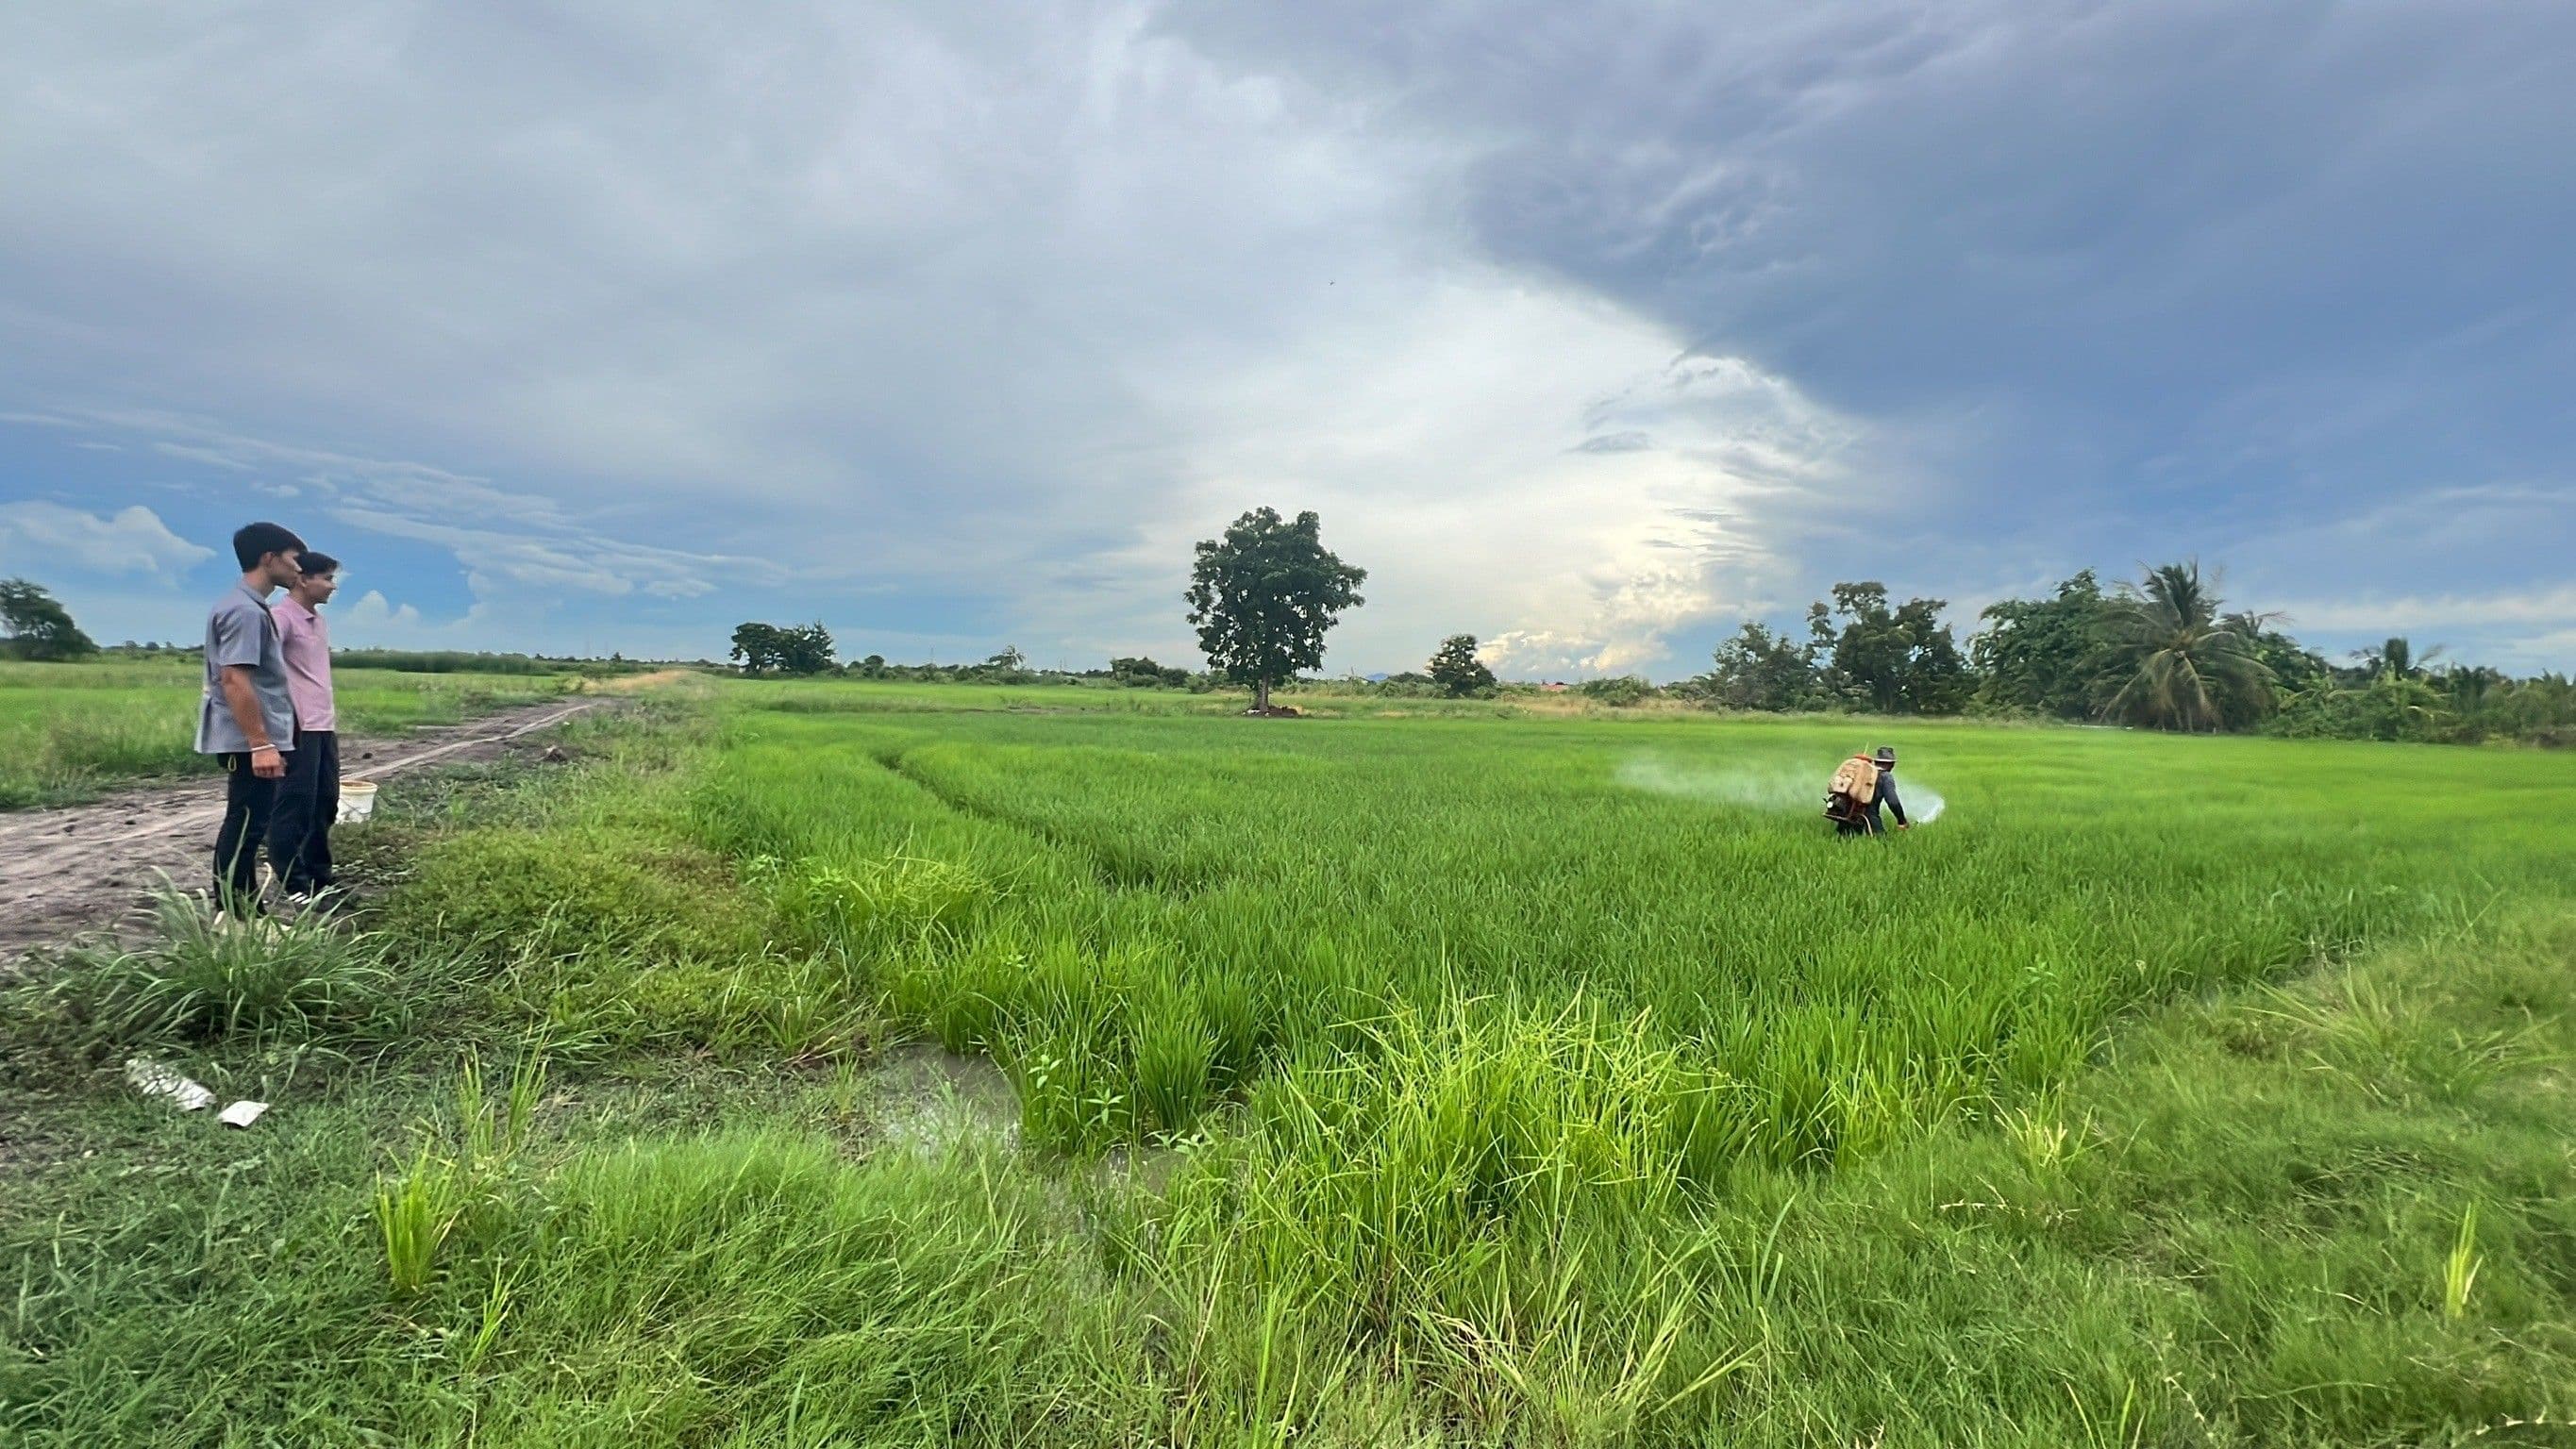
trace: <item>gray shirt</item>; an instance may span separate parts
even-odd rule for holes
[[[295,719],[279,635],[265,601],[245,585],[237,585],[214,604],[209,617],[204,653],[205,691],[194,749],[203,754],[243,753],[251,749],[225,697],[221,681],[225,666],[246,666],[269,742],[282,752],[293,747]]]

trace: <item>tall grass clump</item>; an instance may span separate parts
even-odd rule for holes
[[[469,1052],[457,1072],[452,1119],[431,1125],[408,1164],[378,1182],[373,1202],[388,1278],[396,1296],[416,1294],[429,1284],[444,1246],[461,1226],[476,1228],[487,1238],[507,1216],[522,1186],[517,1168],[548,1080],[547,1060],[533,1051],[519,1057],[502,1103],[494,1104],[487,1095],[479,1059]]]
[[[684,807],[679,765],[697,746],[683,733],[654,724],[639,739],[619,735],[603,740],[593,764],[548,780],[520,819],[476,825],[425,842],[411,858],[406,879],[379,909],[384,928],[408,940],[449,942],[473,963],[475,1004],[520,1028],[536,1030],[560,1059],[590,1061],[646,1049],[711,1049],[731,1059],[791,1059],[847,1051],[867,1037],[876,1004],[871,986],[794,941],[732,865],[677,837]]]
[[[424,1013],[458,989],[463,970],[454,952],[371,930],[352,930],[321,914],[298,919],[220,917],[202,899],[165,889],[154,898],[153,929],[138,945],[102,940],[75,946],[8,988],[18,1031],[75,1053],[241,1039],[256,1044],[389,1042],[420,1024]]]
[[[1747,1360],[1744,1343],[1692,1307],[1701,1291],[1666,1255],[1693,1217],[1692,1190],[1669,1169],[1671,1148],[1712,1127],[1733,1103],[1723,1086],[1639,1038],[1634,1026],[1578,1002],[1545,1015],[1501,1004],[1425,1015],[1404,1007],[1370,1027],[1366,1056],[1307,1062],[1256,1087],[1235,1130],[1196,1152],[1150,1225],[1156,1260],[1178,1294],[1230,1273],[1258,1279],[1312,1324],[1335,1325],[1431,1383],[1456,1412],[1488,1431],[1540,1424],[1545,1438],[1612,1439],[1695,1418]]]
[[[466,1396],[442,1391],[423,1401],[509,1442],[552,1442],[608,1415],[625,1422],[627,1442],[1126,1442],[1147,1404],[1110,1375],[1148,1382],[1136,1340],[1072,1245],[1039,1226],[1039,1203],[968,1158],[856,1168],[820,1140],[742,1132],[591,1149],[490,1196],[481,1230],[445,1242],[443,1272],[398,1283],[405,1314],[480,1369]],[[425,1381],[451,1367],[445,1356],[418,1369]],[[1088,1303],[1074,1290],[1088,1282],[1101,1296]]]
[[[887,960],[917,949],[953,944],[977,913],[1000,894],[998,888],[969,867],[899,852],[880,858],[841,865],[813,858],[791,863],[762,855],[745,868],[751,886],[765,895],[782,922],[853,961]]]

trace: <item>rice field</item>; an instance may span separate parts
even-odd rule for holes
[[[208,768],[192,751],[203,676],[194,660],[166,659],[135,662],[32,663],[0,660],[0,810],[85,799],[116,783],[149,776],[183,774]],[[334,681],[343,732],[392,731],[417,725],[453,722],[482,710],[547,697],[561,686],[546,677],[403,673],[380,669],[336,670]]]
[[[1288,722],[1227,718],[1223,698],[743,682],[583,730],[569,775],[386,808],[401,879],[354,933],[245,948],[178,927],[166,946],[74,959],[0,1033],[0,1086],[42,1081],[37,1141],[102,1148],[97,1164],[58,1148],[16,1210],[1,1205],[0,1426],[33,1444],[323,1439],[534,1444],[2365,1444],[2563,1442],[2576,1376],[2576,1164],[2565,1116],[2576,1022],[2576,759],[2544,753],[1840,720],[1381,708]],[[211,1079],[294,1099],[265,1137],[206,1138],[119,1094],[112,1065],[140,1042]],[[1918,829],[1886,840],[1836,840],[1816,812],[1834,761],[1891,742]]]
[[[1071,1064],[1028,1102],[1033,1133],[1068,1148],[1189,1131],[1204,1110],[1305,1059],[1369,1060],[1387,1030],[1588,1030],[1677,1061],[1668,1091],[1696,1102],[1690,1152],[1666,1165],[1719,1177],[1741,1158],[1775,1168],[1835,1166],[1954,1117],[1981,1117],[2054,1088],[2093,1057],[2122,1010],[2465,924],[2498,902],[2554,891],[2576,863],[2576,836],[2564,824],[2576,762],[2552,755],[2385,750],[2080,731],[1781,722],[1303,721],[1264,731],[1238,721],[955,713],[927,725],[812,710],[833,694],[775,687],[734,726],[724,773],[692,801],[698,842],[745,861],[813,946],[875,974],[899,1011],[957,1050]],[[1832,762],[1882,738],[1900,746],[1907,797],[1947,808],[1914,832],[1877,841],[1836,840],[1815,816]],[[1163,1039],[1207,1041],[1206,1063],[1151,1049]]]

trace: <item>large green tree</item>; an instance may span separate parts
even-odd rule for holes
[[[2228,616],[2234,627],[2251,640],[2254,655],[2271,674],[2270,690],[2276,701],[2292,692],[2332,686],[2335,670],[2323,656],[2299,644],[2295,638],[2273,626],[2273,619],[2244,610]]]
[[[795,675],[810,675],[822,673],[834,668],[836,661],[835,641],[826,626],[818,622],[782,630],[780,636],[780,666],[784,672]]]
[[[1119,685],[1132,688],[1185,688],[1189,681],[1189,672],[1182,668],[1161,666],[1147,656],[1115,657],[1110,661],[1110,677]]]
[[[1710,672],[1694,682],[1694,691],[1710,702],[1734,710],[1787,711],[1814,707],[1822,702],[1822,687],[1813,646],[1801,647],[1783,633],[1775,633],[1759,622],[1745,621],[1738,633],[1715,648]]]
[[[1366,578],[1365,570],[1345,563],[1321,545],[1319,515],[1307,510],[1291,521],[1265,506],[1240,516],[1221,538],[1197,543],[1192,585],[1185,594],[1201,648],[1213,668],[1230,681],[1254,689],[1256,710],[1268,711],[1271,688],[1301,671],[1321,668],[1324,636],[1340,613],[1364,602],[1355,590]]]
[[[1938,621],[1945,600],[1916,598],[1894,607],[1882,582],[1836,583],[1831,590],[1835,616],[1844,621],[1830,653],[1834,685],[1880,713],[1946,714],[1963,708],[1974,682],[1948,626]]]
[[[76,658],[97,652],[97,644],[76,625],[68,611],[43,587],[25,578],[0,579],[0,652],[23,659],[56,661]]]
[[[2078,719],[2090,716],[2095,705],[2094,688],[2109,641],[2114,601],[2104,593],[2094,572],[2089,568],[2058,584],[2048,599],[2006,599],[1986,607],[1981,614],[1985,627],[1970,640],[1970,660],[1979,677],[1978,698],[1987,707]]]
[[[780,636],[782,632],[777,626],[762,622],[746,621],[738,626],[731,636],[729,657],[739,662],[745,673],[756,675],[777,671],[781,656]]]
[[[1456,634],[1446,638],[1427,664],[1427,672],[1434,683],[1451,697],[1489,696],[1496,690],[1497,682],[1491,671],[1477,656],[1478,641],[1472,634]]]
[[[730,656],[739,661],[747,674],[783,673],[793,675],[814,675],[833,668],[835,648],[830,631],[820,621],[807,625],[784,628],[766,623],[745,622],[734,631]]]
[[[2195,560],[2150,568],[2139,587],[2124,589],[2111,618],[2108,668],[2099,685],[2104,715],[2169,730],[2208,731],[2245,727],[2270,712],[2274,703],[2274,674],[2261,658],[2258,616],[2222,613],[2222,600]]]

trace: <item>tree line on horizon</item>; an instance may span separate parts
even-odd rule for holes
[[[2288,635],[2277,616],[2228,609],[2195,560],[2150,567],[2139,581],[2106,587],[2090,568],[2062,582],[2044,599],[2004,599],[1985,608],[1963,654],[1939,616],[1947,601],[1919,598],[1891,607],[1884,585],[1873,582],[1834,585],[1832,606],[1814,604],[1803,641],[1750,620],[1715,650],[1709,671],[1672,687],[1674,693],[1724,708],[1773,712],[1865,709],[1877,713],[2047,718],[2193,732],[2261,732],[2296,737],[2463,743],[2498,738],[2576,745],[2576,684],[2554,672],[2518,679],[2486,665],[2436,664],[2440,649],[2419,653],[2401,636],[2337,664]]]
[[[2095,570],[2080,571],[2042,599],[2004,599],[1985,608],[1964,650],[1943,616],[1947,600],[1916,597],[1898,603],[1880,581],[1839,582],[1808,609],[1804,638],[1749,620],[1714,651],[1708,671],[1662,688],[1634,675],[1582,681],[1573,692],[1616,707],[1660,697],[1737,711],[2044,718],[2192,732],[2265,732],[2296,737],[2462,742],[2499,738],[2550,744],[2576,743],[2576,685],[2554,672],[2519,680],[2491,667],[2443,663],[2399,636],[2340,665],[2289,636],[2278,617],[2228,608],[2196,560],[2149,567],[2139,581],[2105,587]],[[1119,685],[1207,690],[1229,682],[1255,690],[1255,713],[1269,710],[1271,690],[1323,687],[1374,694],[1486,699],[1527,687],[1499,682],[1468,633],[1446,636],[1423,667],[1371,680],[1316,681],[1326,630],[1361,601],[1355,590],[1367,575],[1323,549],[1314,513],[1287,520],[1267,507],[1243,514],[1222,539],[1200,542],[1187,603],[1212,668],[1197,672],[1121,657],[1106,670],[1034,671],[1015,647],[966,666],[891,666],[875,654],[840,671],[870,677],[1032,684],[1106,679]]]
[[[1804,637],[1750,619],[1716,649],[1706,672],[1661,688],[1636,675],[1582,681],[1576,692],[1615,707],[1659,697],[1736,711],[2046,718],[2193,732],[2262,732],[2295,737],[2461,742],[2501,739],[2576,745],[2576,684],[2557,672],[2518,679],[2492,667],[2445,662],[2398,636],[2339,665],[2297,642],[2275,616],[2229,609],[2195,559],[2149,567],[2138,581],[2105,586],[2093,569],[2080,570],[2046,597],[1989,604],[1963,650],[1934,597],[1895,601],[1881,581],[1838,582],[1807,611]],[[1230,683],[1254,691],[1254,713],[1270,713],[1273,690],[1317,687],[1327,630],[1364,601],[1356,591],[1367,575],[1324,548],[1315,512],[1289,519],[1266,507],[1246,512],[1219,538],[1198,543],[1186,602],[1209,668],[1200,672],[1130,656],[1081,672],[1033,668],[1015,646],[971,664],[896,665],[875,653],[845,664],[823,622],[786,626],[747,620],[733,632],[729,656],[745,674],[1028,684],[1104,682],[1123,687],[1209,691]],[[0,657],[61,661],[99,651],[54,598],[28,579],[0,580]],[[1446,636],[1422,669],[1332,687],[1377,694],[1488,698],[1511,691],[1480,658],[1473,634]]]

